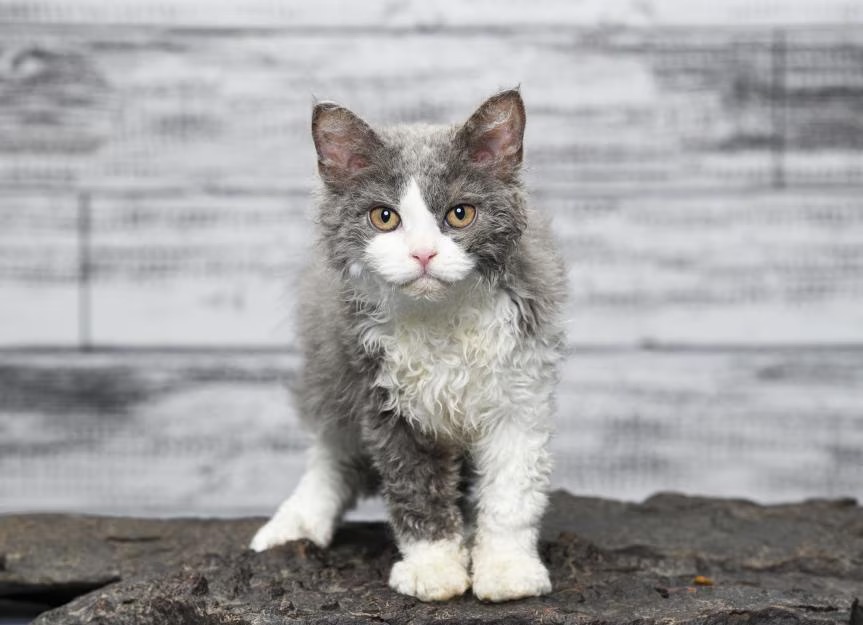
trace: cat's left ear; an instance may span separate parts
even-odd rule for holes
[[[498,176],[507,177],[515,173],[522,161],[523,153],[523,139],[526,117],[523,101],[517,88],[494,95],[483,103],[458,132],[457,139],[465,151],[469,160],[478,167],[491,169]]]

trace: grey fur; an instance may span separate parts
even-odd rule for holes
[[[343,455],[344,477],[358,493],[369,492],[379,484],[389,506],[393,527],[398,538],[433,540],[457,534],[462,530],[463,462],[466,450],[453,441],[430,439],[413,428],[404,416],[385,410],[387,396],[373,382],[381,364],[381,354],[368,352],[361,346],[360,330],[373,322],[378,305],[357,289],[349,270],[352,260],[361,257],[372,232],[367,215],[371,207],[383,204],[396,205],[409,178],[416,178],[429,209],[441,219],[456,199],[477,205],[477,222],[468,229],[448,233],[477,260],[478,275],[489,288],[504,290],[518,307],[521,331],[553,344],[561,342],[554,321],[564,296],[565,274],[546,221],[528,207],[519,174],[521,150],[491,167],[475,167],[471,158],[482,145],[482,127],[490,106],[504,99],[516,105],[523,121],[524,111],[518,91],[508,91],[489,99],[464,126],[407,126],[373,129],[348,110],[326,102],[315,107],[312,128],[318,150],[322,185],[316,197],[320,244],[304,279],[300,331],[305,364],[298,391],[302,416],[324,442],[334,432],[364,441],[357,453]],[[356,157],[353,161],[321,148],[333,123],[341,124],[341,139]]]

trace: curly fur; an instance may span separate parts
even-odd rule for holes
[[[326,544],[341,513],[360,495],[380,490],[387,501],[394,532],[405,559],[393,568],[392,587],[425,600],[445,599],[466,590],[468,569],[476,596],[496,601],[546,593],[551,587],[537,552],[537,527],[545,505],[551,462],[547,450],[562,335],[559,315],[564,297],[565,273],[545,218],[529,208],[519,176],[525,116],[519,92],[509,90],[489,99],[461,126],[408,126],[374,129],[346,109],[330,103],[318,104],[312,121],[322,182],[317,198],[320,244],[304,280],[300,323],[305,365],[297,392],[302,418],[316,436],[307,471],[296,491],[252,541],[257,551],[301,536]],[[400,227],[384,234],[369,225],[369,209],[383,204],[403,216]],[[464,475],[473,475],[476,530],[470,552],[462,509],[467,498]],[[448,227],[444,217],[452,206],[464,203],[476,206],[476,221],[462,230]],[[412,255],[420,248],[437,252],[427,265],[420,265]]]

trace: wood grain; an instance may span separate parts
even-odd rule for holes
[[[755,32],[741,44],[733,32],[695,45],[664,33],[581,33],[551,34],[431,32],[381,38],[372,33],[346,34],[241,31],[223,35],[203,30],[176,30],[133,27],[109,28],[42,29],[35,27],[4,32],[2,54],[9,59],[1,85],[5,103],[0,123],[0,183],[124,187],[154,186],[300,188],[307,186],[313,174],[308,126],[312,96],[341,101],[373,120],[450,122],[465,119],[484,96],[520,82],[530,109],[527,143],[531,157],[530,181],[537,186],[571,193],[577,189],[749,187],[771,183],[773,166],[769,40]]]
[[[863,34],[855,27],[777,29],[768,27],[568,29],[550,19],[556,2],[542,3],[530,17],[544,28],[516,28],[514,4],[499,13],[498,27],[466,29],[445,20],[433,29],[421,28],[436,16],[410,7],[384,31],[370,27],[386,8],[378,2],[329,23],[327,10],[290,9],[264,27],[241,20],[233,28],[207,27],[203,5],[104,5],[41,3],[41,10],[0,1],[0,82],[0,297],[7,302],[0,345],[38,340],[38,331],[20,331],[37,307],[56,299],[54,318],[67,320],[78,315],[73,282],[80,272],[75,226],[80,192],[92,194],[92,298],[96,342],[145,344],[290,343],[290,288],[307,255],[309,190],[315,175],[307,119],[314,96],[340,100],[375,122],[461,120],[490,92],[520,82],[529,108],[526,176],[536,204],[552,215],[569,260],[572,297],[568,316],[571,340],[581,343],[859,342],[863,328],[860,198],[863,179]],[[262,3],[258,12],[220,3],[212,15],[216,22],[239,11],[262,21],[276,5]]]
[[[134,514],[223,514],[268,512],[293,488],[302,466],[305,441],[286,391],[299,363],[292,354],[188,353],[174,351],[80,355],[51,353],[5,354],[0,376],[0,512],[55,509]],[[640,499],[660,489],[776,501],[812,497],[863,496],[863,430],[860,426],[860,407],[863,403],[863,353],[859,349],[809,350],[779,348],[770,350],[654,351],[582,351],[571,354],[563,370],[554,448],[556,469],[555,482],[581,494]]]
[[[582,493],[635,498],[666,488],[768,499],[861,494],[861,352],[863,324],[863,7],[851,0],[773,2],[672,0],[573,3],[563,0],[416,3],[373,0],[361,4],[276,2],[0,0],[0,347],[0,511],[57,509],[150,513],[266,512],[288,491],[302,466],[302,443],[282,383],[293,375],[292,286],[307,257],[314,162],[307,128],[313,98],[337,99],[374,122],[458,122],[491,92],[520,83],[529,109],[526,176],[535,205],[552,216],[569,265],[571,299],[567,314],[570,341],[584,348],[568,360],[561,387],[560,433],[555,441],[559,482]],[[83,300],[90,306],[92,339],[98,345],[134,344],[146,351],[88,354],[8,351],[14,345],[77,345]],[[164,345],[247,345],[287,350],[266,355],[149,351]],[[79,238],[84,193],[92,230],[87,288],[82,289]],[[693,345],[692,351],[632,350],[656,344]]]
[[[466,3],[455,0],[440,0],[433,4],[396,0],[370,0],[347,8],[340,0],[318,0],[313,3],[285,3],[278,0],[113,0],[109,3],[92,0],[0,0],[0,22],[64,24],[174,24],[188,27],[233,28],[367,28],[379,31],[400,28],[423,30],[442,28],[480,29],[493,27],[508,29],[538,27],[550,28],[641,26],[694,26],[724,27],[768,26],[811,26],[815,24],[842,24],[863,22],[863,9],[853,0],[774,0],[755,3],[745,0],[729,0],[719,3],[708,0],[627,0],[616,2],[589,0],[574,4],[567,0],[535,0],[528,5],[516,0],[482,0]]]
[[[567,316],[570,341],[583,344],[802,342],[853,343],[863,340],[863,205],[857,192],[783,191],[717,194],[597,195],[573,198],[537,193],[534,202],[552,216],[569,268],[570,298]],[[312,231],[305,194],[241,197],[195,193],[182,196],[94,197],[91,261],[95,340],[108,344],[291,344],[295,281],[306,264]],[[35,295],[72,290],[79,260],[74,227],[77,205],[64,196],[22,196],[6,211],[0,209],[0,266],[7,293],[23,292],[23,298],[9,299],[6,315],[18,307],[19,321],[31,318],[27,304]],[[76,316],[75,299],[67,299],[56,315]]]

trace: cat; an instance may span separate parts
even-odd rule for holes
[[[395,591],[426,601],[445,600],[471,590],[480,600],[503,601],[548,593],[552,589],[548,573],[538,554],[538,526],[546,504],[551,462],[548,450],[554,391],[563,342],[561,310],[565,295],[565,271],[546,219],[528,206],[520,176],[526,115],[519,90],[507,90],[486,100],[463,125],[372,127],[346,108],[324,101],[313,107],[312,130],[321,182],[316,198],[319,244],[303,279],[299,328],[305,362],[298,389],[299,413],[314,434],[307,467],[296,489],[254,537],[250,547],[258,552],[300,537],[326,547],[342,514],[361,496],[381,491],[388,506],[391,524],[402,559],[393,565],[388,582]]]

